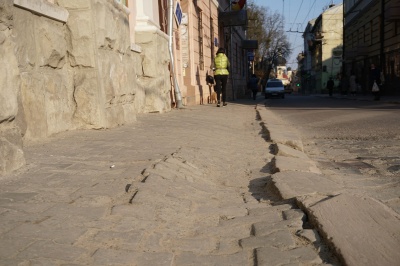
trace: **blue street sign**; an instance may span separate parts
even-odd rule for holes
[[[180,5],[180,4],[181,3],[177,2],[175,13],[175,16],[177,20],[178,25],[180,25],[182,20],[182,11]]]

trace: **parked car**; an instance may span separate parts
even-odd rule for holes
[[[266,84],[265,91],[265,99],[272,97],[276,97],[285,98],[285,89],[283,84],[281,80],[277,79],[269,79]]]

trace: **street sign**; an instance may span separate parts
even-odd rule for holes
[[[248,51],[247,53],[248,61],[254,61],[254,52],[252,52]]]
[[[175,12],[175,17],[177,21],[178,25],[180,25],[182,21],[182,17],[183,15],[181,7],[179,2],[177,2]]]

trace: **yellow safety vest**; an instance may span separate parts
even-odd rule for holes
[[[229,62],[227,56],[223,53],[218,53],[215,58],[214,61],[215,66],[216,70],[214,74],[217,75],[229,75],[229,72],[227,68],[229,67]]]

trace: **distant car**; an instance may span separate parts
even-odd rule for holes
[[[283,84],[281,80],[277,79],[269,79],[267,82],[265,89],[265,99],[267,99],[271,97],[276,97],[285,98],[285,89]]]

